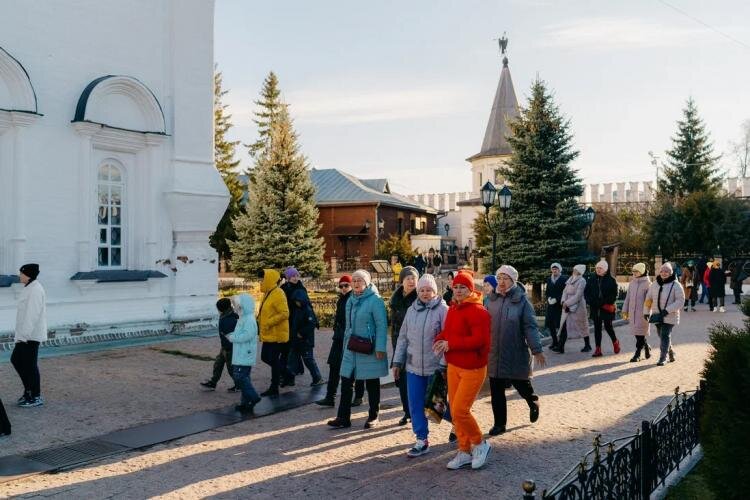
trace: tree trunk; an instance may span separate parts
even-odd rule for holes
[[[537,304],[535,303],[541,302],[542,298],[542,283],[533,283],[532,286],[532,297],[531,299],[532,303]]]

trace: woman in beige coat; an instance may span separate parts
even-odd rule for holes
[[[575,339],[583,337],[585,345],[581,352],[586,352],[591,350],[589,336],[588,319],[584,294],[586,281],[583,276],[586,270],[586,266],[582,264],[574,266],[571,276],[566,282],[566,285],[561,298],[561,304],[563,309],[560,322],[560,331],[558,345],[553,351],[559,353],[564,353],[564,344],[568,338]]]
[[[637,263],[632,268],[633,278],[630,282],[624,301],[622,308],[621,315],[623,319],[629,320],[631,328],[631,332],[636,338],[636,352],[629,362],[636,362],[640,361],[640,354],[643,349],[647,360],[651,355],[649,346],[646,338],[650,333],[650,325],[648,321],[644,316],[644,304],[651,282],[646,272],[646,265],[643,263]]]
[[[653,319],[660,338],[660,356],[657,365],[663,367],[668,355],[670,363],[675,361],[675,356],[671,344],[671,332],[675,325],[679,324],[681,310],[684,303],[684,290],[676,278],[670,263],[666,263],[661,266],[657,280],[650,285],[644,304],[644,318]],[[659,315],[658,319],[649,317],[649,311],[651,316]]]

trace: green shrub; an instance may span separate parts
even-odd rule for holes
[[[750,299],[745,299],[742,308],[747,318],[743,329],[724,323],[717,323],[709,329],[712,349],[706,362],[702,375],[706,382],[706,391],[701,421],[701,441],[704,452],[705,471],[711,489],[721,498],[744,498],[750,490],[750,476],[743,471],[750,469]]]

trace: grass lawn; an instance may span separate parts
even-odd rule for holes
[[[717,498],[710,489],[707,480],[704,475],[704,465],[702,460],[695,468],[676,485],[669,489],[666,496],[666,500],[713,500]]]

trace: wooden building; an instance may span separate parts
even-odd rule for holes
[[[334,258],[337,270],[350,270],[365,265],[376,256],[378,240],[395,234],[400,235],[406,232],[413,234],[437,234],[437,210],[400,195],[391,192],[387,179],[360,179],[336,169],[311,169],[311,178],[316,188],[316,204],[319,211],[319,221],[321,225],[321,235],[325,240],[325,261],[330,264]]]

